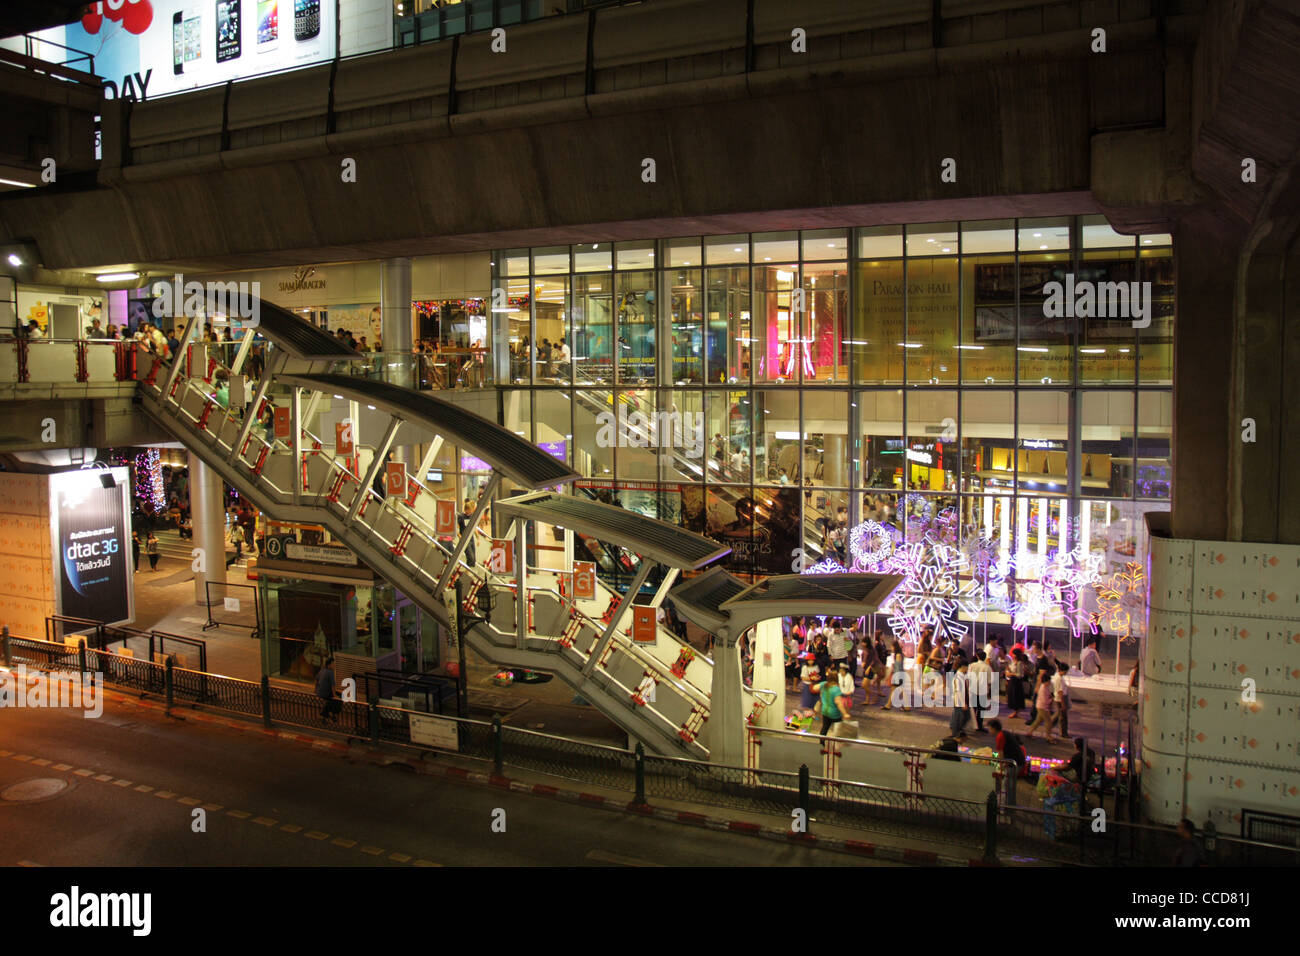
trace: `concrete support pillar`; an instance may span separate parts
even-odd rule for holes
[[[225,553],[225,516],[222,478],[191,452],[188,465],[190,499],[193,530],[193,547],[199,549],[203,557],[204,570],[195,572],[194,583],[196,604],[206,605],[206,581],[223,584],[226,580]]]
[[[394,258],[380,261],[380,301],[383,345],[385,354],[382,358],[384,381],[407,388],[417,388],[418,379],[415,373],[413,346],[413,326],[411,310],[412,262],[411,258]],[[408,445],[396,445],[393,449],[394,460],[412,465],[414,455]]]
[[[779,729],[783,726],[785,687],[784,654],[781,620],[777,617],[757,623],[755,631],[755,655],[752,685],[755,691],[764,690],[773,692],[776,696],[775,702],[769,702],[758,718],[757,726],[770,729]]]
[[[742,711],[742,676],[738,646],[738,637],[732,637],[728,628],[722,627],[715,641],[709,721],[706,725],[707,739],[711,763],[730,766],[743,766],[745,754],[745,726]]]

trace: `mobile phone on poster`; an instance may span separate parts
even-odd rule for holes
[[[216,7],[217,29],[217,62],[223,62],[238,58],[241,54],[241,0],[217,0]]]
[[[178,10],[173,14],[172,23],[173,57],[174,74],[179,75],[183,73],[184,53],[184,32],[182,12]]]
[[[201,45],[200,17],[198,10],[192,7],[174,12],[172,19],[173,58],[174,75],[184,74],[184,64],[200,59]]]
[[[278,39],[278,0],[258,0],[257,51],[263,52],[274,48]]]
[[[302,40],[312,39],[320,34],[320,5],[319,0],[294,0],[295,20],[295,40]]]

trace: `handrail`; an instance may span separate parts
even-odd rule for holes
[[[818,735],[778,729],[751,727],[751,732],[764,734],[779,735],[807,740],[832,740],[837,744],[851,745],[914,755],[940,756],[944,759],[955,756],[959,759],[975,760],[991,765],[1001,765],[1003,773],[1018,774],[1017,764],[1009,758],[945,752],[932,749],[858,738],[846,738],[842,737],[824,738]]]

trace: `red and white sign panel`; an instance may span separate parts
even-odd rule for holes
[[[514,574],[514,541],[493,538],[488,564],[488,568],[492,573],[501,574]]]
[[[351,421],[336,422],[336,454],[343,456],[352,456],[354,452],[353,427]]]
[[[438,500],[436,505],[435,532],[439,535],[455,535],[457,530],[455,507],[455,502],[448,500]]]
[[[406,465],[402,462],[389,462],[385,464],[386,484],[387,495],[398,496],[405,496],[407,489]]]
[[[594,562],[574,562],[574,595],[576,599],[585,600],[595,600],[596,567]]]
[[[633,626],[632,635],[634,643],[642,643],[651,644],[657,642],[656,611],[655,607],[641,606],[633,606]]]
[[[274,408],[274,435],[276,439],[288,441],[291,436],[291,429],[290,408]]]

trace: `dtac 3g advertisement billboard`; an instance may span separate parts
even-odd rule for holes
[[[132,553],[128,494],[130,478],[126,467],[57,473],[49,476],[50,502],[54,554],[53,569],[57,610],[59,614],[117,624],[133,620]],[[112,478],[112,487],[108,487],[107,476]]]
[[[139,100],[333,59],[336,47],[336,0],[101,0],[90,5],[80,21],[35,35],[94,56],[95,73],[109,84],[109,96]]]

